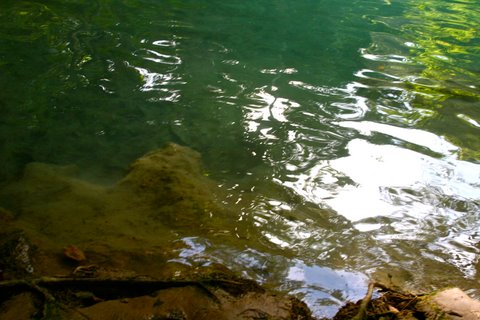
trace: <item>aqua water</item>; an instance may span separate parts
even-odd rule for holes
[[[230,194],[224,204],[234,207],[239,230],[257,230],[262,236],[234,246],[222,243],[226,233],[235,240],[236,235],[219,228],[210,235],[192,234],[181,239],[192,249],[181,254],[186,263],[210,258],[261,282],[303,298],[318,316],[331,316],[342,302],[362,298],[369,278],[386,271],[414,288],[434,288],[446,285],[458,285],[474,295],[479,295],[480,162],[480,41],[479,32],[480,10],[477,1],[343,1],[190,1],[128,0],[118,1],[3,1],[0,6],[0,176],[5,183],[16,179],[28,162],[78,165],[86,178],[108,183],[119,178],[134,159],[171,141],[199,151],[209,177]]]

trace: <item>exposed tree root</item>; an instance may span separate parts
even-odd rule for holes
[[[335,315],[334,320],[361,320],[382,319],[386,320],[391,319],[425,319],[423,311],[418,308],[417,304],[420,300],[420,296],[414,294],[401,292],[380,283],[373,282],[369,284],[367,293],[364,298],[356,303],[348,303]],[[382,296],[378,298],[371,299],[375,288],[380,289]]]
[[[251,280],[215,273],[202,277],[197,280],[178,280],[174,279],[162,280],[143,277],[115,278],[43,277],[29,279],[0,281],[0,302],[8,300],[17,295],[24,292],[31,292],[42,301],[36,301],[36,317],[43,319],[65,319],[65,315],[73,312],[77,315],[75,319],[98,319],[98,317],[92,318],[82,311],[91,306],[108,301],[126,301],[138,299],[138,297],[150,297],[161,292],[195,292],[198,299],[207,299],[214,310],[224,308],[226,302],[227,308],[239,308],[245,301],[254,301],[257,297],[275,305],[277,303],[280,308],[286,307],[278,300],[274,301],[264,289]],[[296,319],[310,319],[308,308],[301,302],[291,298],[290,308]],[[260,309],[246,309],[251,313],[258,313]],[[252,300],[247,300],[243,297],[252,295]],[[236,306],[234,301],[244,301]],[[195,305],[195,301],[190,302]]]
[[[362,320],[366,319],[367,312],[367,308],[371,300],[375,284],[374,282],[370,282],[368,288],[367,294],[366,295],[362,300],[359,309],[357,313],[352,319],[353,320]]]

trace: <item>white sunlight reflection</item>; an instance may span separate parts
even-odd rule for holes
[[[296,176],[292,174],[289,181],[282,183],[312,202],[328,205],[339,214],[354,222],[370,217],[387,216],[407,210],[411,215],[422,214],[435,210],[430,203],[422,203],[422,199],[411,198],[408,207],[401,201],[393,201],[399,197],[388,190],[398,188],[422,192],[433,192],[462,199],[480,199],[480,187],[478,182],[480,178],[480,165],[454,159],[437,159],[418,152],[391,145],[376,145],[362,139],[354,139],[347,144],[349,155],[338,159],[322,161],[305,174]],[[454,151],[452,145],[440,138],[435,139],[426,132],[418,134],[420,130],[414,130],[416,139],[407,135],[403,137],[437,151]],[[391,131],[381,125],[375,130],[386,131],[391,135],[398,133],[394,127]],[[338,179],[350,179],[351,183],[339,184]],[[401,137],[405,132],[399,131]]]
[[[348,301],[356,301],[362,298],[365,294],[365,288],[369,282],[368,277],[361,273],[352,272],[348,271],[308,265],[302,261],[295,259],[292,266],[288,269],[287,280],[298,283],[300,288],[293,292],[298,293],[302,295],[305,302],[310,305],[317,305],[323,308],[314,308],[314,315],[318,318],[332,318],[339,307]]]
[[[369,136],[374,132],[385,134],[426,148],[446,156],[456,155],[459,149],[458,147],[445,140],[443,137],[440,137],[432,133],[417,129],[411,129],[367,121],[354,122],[352,121],[345,121],[337,123],[340,126],[357,130],[361,134]]]
[[[259,127],[261,122],[275,121],[282,122],[287,122],[288,120],[285,114],[290,109],[299,107],[299,104],[289,99],[278,97],[267,91],[269,87],[271,92],[278,91],[274,85],[270,87],[264,86],[265,87],[257,88],[251,95],[251,99],[257,102],[254,104],[252,103],[245,107],[246,112],[245,117],[247,125],[247,130],[250,132],[255,132]],[[276,137],[268,132],[272,129],[270,128],[265,128],[260,131],[263,136],[269,139],[276,139]]]
[[[146,48],[141,48],[133,52],[133,56],[143,59],[141,66],[126,61],[124,62],[127,66],[136,70],[140,76],[140,78],[143,83],[139,90],[145,92],[157,92],[158,94],[151,97],[147,100],[153,102],[164,101],[177,102],[181,96],[180,90],[173,88],[173,85],[182,85],[186,84],[181,75],[174,72],[178,65],[182,64],[182,60],[179,56],[159,52],[155,50]],[[169,50],[174,53],[178,43],[173,40],[157,40],[150,43],[145,39],[140,42],[147,47],[152,45],[163,50]]]
[[[358,82],[349,83],[343,88],[333,88],[321,86],[315,86],[299,81],[290,81],[289,84],[294,87],[311,92],[319,96],[332,97],[337,98],[329,104],[336,109],[335,117],[345,120],[350,120],[361,119],[369,109],[368,104],[368,99],[358,94],[358,91],[362,89],[368,88],[368,86]]]

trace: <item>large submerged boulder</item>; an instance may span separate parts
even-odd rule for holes
[[[139,202],[140,206],[149,207],[150,216],[173,225],[188,223],[193,224],[200,221],[214,211],[218,212],[219,208],[215,201],[213,191],[216,187],[210,179],[206,178],[200,164],[200,153],[188,148],[171,143],[161,149],[150,152],[133,162],[127,175],[117,185],[111,192],[124,192],[130,196],[133,202]]]
[[[115,247],[154,246],[165,242],[170,236],[172,240],[184,231],[199,230],[212,221],[226,228],[231,228],[231,218],[228,214],[228,210],[220,205],[215,196],[216,184],[203,173],[199,153],[191,149],[174,144],[168,144],[164,148],[153,151],[134,161],[125,177],[113,185],[107,186],[79,179],[75,167],[52,165],[41,163],[31,163],[26,166],[23,176],[19,181],[0,190],[0,205],[13,212],[18,224],[34,238],[39,239],[54,246],[64,246],[70,243],[101,242]]]

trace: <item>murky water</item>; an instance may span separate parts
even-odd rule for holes
[[[26,164],[36,162],[78,166],[84,179],[105,185],[120,178],[134,159],[171,141],[200,151],[207,174],[219,187],[218,200],[232,211],[228,217],[212,217],[201,231],[181,225],[169,237],[185,243],[186,249],[179,253],[179,261],[196,264],[215,260],[277,289],[295,293],[309,303],[317,315],[331,316],[345,300],[361,298],[369,278],[390,274],[393,279],[415,289],[455,285],[479,296],[480,206],[480,11],[477,1],[314,1],[172,1],[136,0],[110,1],[45,1],[3,1],[0,5],[0,176],[4,182],[16,181]]]

